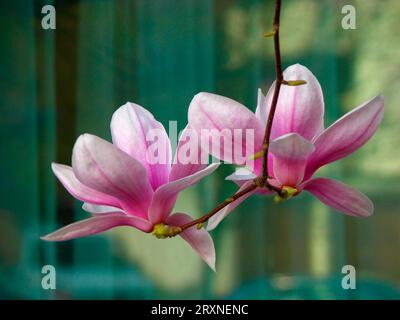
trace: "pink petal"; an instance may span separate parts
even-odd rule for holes
[[[236,172],[226,177],[225,180],[229,180],[234,182],[237,186],[242,187],[242,186],[250,181],[254,181],[254,179],[258,176],[256,175],[250,171],[244,171],[240,172],[243,169],[247,170],[244,168],[239,168],[239,172],[239,173]],[[262,189],[257,189],[256,194],[264,195],[268,195],[273,193],[265,188]],[[269,179],[269,182],[274,181],[276,181],[272,179]],[[281,186],[278,182],[279,187]]]
[[[225,180],[229,180],[234,182],[237,186],[241,187],[246,183],[250,181],[253,181],[257,176],[255,173],[250,170],[246,168],[241,167],[236,169],[236,171],[232,174],[226,177]],[[262,189],[257,189],[256,194],[263,195],[268,195],[274,193],[264,188]],[[274,183],[277,187],[281,187],[281,183],[276,182],[276,184],[274,179],[269,179],[269,183],[274,182]],[[272,175],[272,170],[271,170],[269,175]]]
[[[247,169],[249,168],[243,167],[238,167],[240,168],[236,168],[235,172],[225,178],[226,180],[237,181],[241,181],[245,180],[246,181],[251,179],[255,179],[257,177],[252,170]]]
[[[373,204],[369,198],[354,188],[335,180],[326,178],[317,178],[305,182],[302,187],[320,200],[320,201],[336,210],[345,214],[357,217],[366,217],[372,215],[374,210]]]
[[[109,215],[97,216],[73,223],[41,238],[42,240],[49,241],[64,241],[72,239],[84,237],[100,233],[119,226],[131,226],[145,232],[150,232],[153,227],[148,221],[135,217],[128,216],[120,214],[111,214]]]
[[[263,128],[261,124],[252,112],[244,106],[234,100],[214,94],[208,93],[199,93],[193,99],[190,105],[188,115],[190,127],[198,131],[201,136],[203,149],[209,146],[209,153],[215,157],[224,161],[241,165],[246,163],[247,159],[261,149],[263,134]],[[252,135],[251,141],[247,141],[246,134]],[[220,141],[220,148],[215,147],[217,141]],[[210,145],[214,145],[215,151]],[[205,135],[206,131],[210,136]]]
[[[291,186],[296,187],[303,180],[307,158],[314,150],[314,145],[296,133],[292,133],[281,136],[273,141],[272,142],[269,149],[274,159],[273,163],[274,177],[284,186]]]
[[[74,147],[72,159],[72,167],[77,178],[83,183],[88,186],[104,193],[109,194],[120,200],[121,205],[126,213],[147,218],[147,210],[151,202],[153,191],[149,183],[146,171],[142,165],[136,160],[117,148],[112,144],[102,139],[92,135],[84,134],[79,137]]]
[[[212,238],[206,230],[202,229],[199,230],[194,226],[182,232],[180,235],[183,239],[189,243],[189,244],[197,253],[210,267],[215,272],[215,263],[216,261],[214,244]],[[190,216],[182,213],[177,213],[170,216],[167,221],[168,224],[174,226],[180,226],[189,222],[193,220]]]
[[[120,209],[115,207],[102,205],[98,205],[86,202],[85,202],[82,207],[82,209],[93,214],[94,215],[102,215],[114,213],[120,213],[125,214],[123,210]]]
[[[310,157],[306,172],[306,178],[309,178],[319,167],[342,158],[354,152],[368,141],[376,131],[383,117],[384,109],[384,101],[382,96],[378,96],[356,108],[339,119],[317,137],[314,143],[316,148],[314,153]]]
[[[209,231],[215,229],[224,218],[246,199],[256,192],[257,190],[258,189],[254,189],[254,190],[241,197],[227,206],[221,210],[216,214],[209,219],[207,226],[207,230]],[[253,181],[251,180],[242,185],[238,191],[239,192],[248,187]]]
[[[198,136],[196,131],[188,126],[183,130],[179,140],[174,160],[169,178],[170,182],[174,181],[193,174],[205,168],[207,164],[202,164],[201,157],[200,148],[200,144],[198,140]]]
[[[269,115],[270,105],[267,105],[268,101],[265,97],[272,97],[274,86],[271,86],[266,96],[264,96],[261,89],[259,87],[258,91],[257,106],[255,113],[255,115],[262,125],[265,126]],[[271,101],[268,102],[271,103]]]
[[[117,110],[113,115],[111,123],[111,128],[113,143],[119,148],[137,160],[147,169],[151,185],[154,190],[159,186],[167,182],[170,170],[171,156],[171,147],[169,138],[162,124],[156,120],[152,114],[142,107],[136,104],[128,102]],[[152,147],[159,147],[157,155],[158,159],[153,156]]]
[[[109,205],[117,207],[121,207],[118,199],[112,196],[96,190],[89,187],[80,182],[76,177],[71,167],[62,164],[52,163],[51,167],[52,167],[53,172],[70,194],[79,200],[94,203],[94,204]]]
[[[169,183],[164,185],[160,187],[155,191],[153,199],[149,209],[149,220],[154,224],[156,224],[165,221],[171,212],[175,204],[178,195],[182,190],[186,189],[195,184],[208,175],[215,171],[218,167],[220,163],[215,163],[217,164],[212,164],[207,167],[206,168],[191,175]]]
[[[292,86],[282,85],[280,92],[272,129],[271,138],[274,139],[284,134],[293,132],[297,133],[307,140],[311,140],[316,135],[320,133],[323,128],[324,105],[322,89],[318,81],[309,69],[299,64],[296,64],[289,67],[285,70],[283,75],[285,80],[305,80],[307,84],[299,86]],[[273,84],[267,95],[265,102],[265,107],[266,111],[262,113],[268,115],[272,100],[275,84]]]

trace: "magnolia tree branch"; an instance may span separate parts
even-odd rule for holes
[[[303,80],[296,79],[287,81],[283,77],[281,58],[280,47],[279,32],[280,22],[281,0],[275,0],[275,10],[273,26],[273,30],[264,35],[269,37],[273,35],[274,41],[275,68],[276,78],[272,101],[268,117],[263,140],[262,151],[262,171],[260,176],[255,180],[257,185],[260,187],[265,187],[270,190],[275,191],[284,198],[286,191],[272,185],[268,181],[269,176],[268,161],[270,140],[273,122],[277,105],[280,90],[282,85],[297,86],[307,83]]]
[[[283,82],[283,74],[282,70],[280,49],[279,32],[280,18],[281,4],[281,0],[275,0],[275,13],[274,17],[273,30],[269,35],[273,35],[274,41],[275,67],[276,79],[272,102],[271,105],[268,117],[264,135],[262,149],[263,158],[262,167],[262,171],[261,176],[258,183],[262,186],[271,187],[268,182],[268,158],[270,139],[273,121],[277,105],[280,89]]]
[[[301,81],[284,81],[283,76],[281,62],[279,35],[280,14],[281,8],[281,0],[275,0],[275,10],[273,26],[273,30],[265,34],[265,36],[273,36],[274,40],[275,66],[276,79],[273,97],[263,140],[262,151],[263,158],[261,175],[254,180],[254,182],[244,189],[228,198],[203,216],[191,222],[175,228],[171,229],[171,234],[168,236],[174,236],[187,229],[196,225],[199,228],[213,216],[221,210],[233,202],[257,188],[263,188],[263,187],[276,192],[280,195],[285,192],[281,188],[275,187],[268,182],[268,153],[272,126],[278,100],[280,89],[282,84],[293,85],[299,85],[304,83]]]

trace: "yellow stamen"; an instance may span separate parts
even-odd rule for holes
[[[283,186],[282,189],[282,193],[281,195],[277,194],[274,198],[274,200],[276,204],[280,204],[282,201],[287,200],[298,194],[299,192],[296,188],[288,186]]]
[[[280,196],[277,194],[276,196],[275,194],[274,200],[275,204],[281,204],[279,203],[283,202],[284,199]]]
[[[169,226],[162,223],[159,223],[154,226],[152,233],[155,236],[160,239],[164,239],[166,238],[173,237],[182,232],[182,229],[179,227],[173,226]]]

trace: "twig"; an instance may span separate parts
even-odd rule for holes
[[[276,79],[272,102],[268,117],[264,135],[262,148],[263,154],[262,171],[261,176],[259,180],[259,184],[266,187],[271,189],[271,186],[268,182],[268,159],[270,139],[273,121],[275,114],[280,90],[281,86],[284,81],[283,76],[281,61],[279,33],[280,20],[281,0],[275,0],[275,11],[273,27],[274,48],[275,62],[275,67]]]
[[[270,140],[272,126],[280,90],[282,84],[289,84],[283,78],[283,74],[282,70],[279,37],[280,12],[281,10],[281,0],[275,0],[275,10],[273,26],[273,31],[266,33],[265,36],[273,36],[274,40],[275,64],[276,81],[270,111],[268,117],[264,135],[262,149],[263,159],[261,175],[254,180],[253,183],[246,188],[228,198],[223,202],[201,217],[188,223],[176,228],[172,230],[172,234],[169,236],[174,236],[187,229],[196,225],[200,228],[213,216],[228,205],[255,189],[264,187],[277,193],[282,196],[284,192],[281,188],[275,187],[268,182],[268,155]],[[298,85],[303,83],[296,83],[293,85]]]

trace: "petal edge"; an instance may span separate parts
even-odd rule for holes
[[[336,210],[345,214],[356,217],[367,217],[372,215],[374,210],[374,206],[371,200],[365,195],[356,189],[336,180],[327,178],[315,178],[304,183],[302,187],[316,197],[326,205],[331,207]]]
[[[216,271],[215,266],[216,259],[214,243],[210,235],[204,228],[199,230],[194,226],[182,232],[180,235],[196,252],[209,266],[214,272]],[[175,213],[168,218],[167,223],[174,226],[179,226],[189,222],[193,220],[190,216],[182,213]]]

